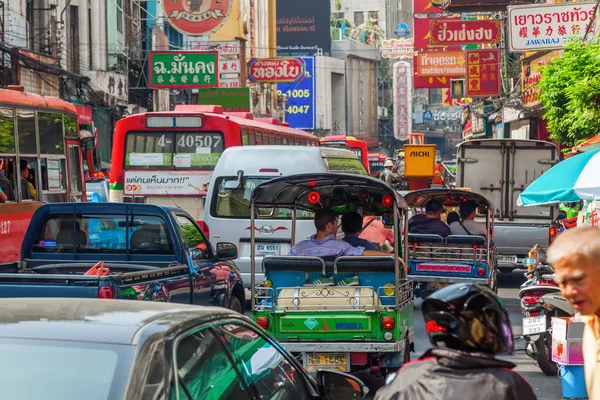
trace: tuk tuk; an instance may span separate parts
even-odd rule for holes
[[[493,245],[494,207],[484,196],[470,191],[440,188],[414,191],[406,193],[405,198],[413,213],[424,209],[427,203],[432,200],[436,200],[442,203],[446,209],[446,213],[441,218],[445,222],[449,209],[458,210],[462,202],[472,201],[477,205],[476,220],[485,225],[487,235],[454,234],[444,237],[437,235],[408,233],[404,242],[407,261],[410,271],[408,277],[415,282],[415,296],[424,298],[432,292],[451,283],[466,282],[482,284],[497,292],[497,275],[498,253],[497,248]]]
[[[401,253],[400,240],[395,240],[391,256],[367,257],[363,256],[332,259],[304,256],[266,256],[262,261],[263,282],[255,282],[256,265],[255,260],[255,234],[257,222],[278,214],[281,209],[291,210],[292,226],[289,239],[292,246],[306,237],[296,238],[296,221],[300,218],[313,218],[313,213],[322,208],[333,209],[338,215],[350,212],[367,213],[378,216],[387,213],[393,214],[394,232],[400,232],[401,221],[406,221],[406,201],[389,186],[380,180],[365,176],[323,173],[294,175],[273,179],[257,186],[251,196],[251,285],[252,289],[251,300],[254,320],[275,337],[293,354],[299,358],[309,372],[325,369],[349,372],[369,369],[376,375],[396,370],[410,359],[410,350],[414,351],[413,316],[414,311],[412,283],[407,279],[406,272],[399,260]],[[335,286],[315,286],[311,283],[321,276],[334,278]],[[341,279],[358,276],[358,286],[339,286]]]

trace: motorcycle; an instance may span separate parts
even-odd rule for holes
[[[552,337],[551,322],[552,317],[569,317],[574,315],[576,311],[572,304],[561,295],[559,287],[553,279],[554,270],[548,265],[539,264],[534,270],[524,273],[528,280],[521,287],[519,294],[521,301],[521,310],[525,317],[522,324],[523,330],[523,337],[527,343],[525,351],[528,356],[534,359],[545,375],[557,375],[558,368],[551,358]]]

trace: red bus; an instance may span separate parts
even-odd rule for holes
[[[234,146],[270,145],[318,146],[319,139],[312,134],[296,129],[232,115],[225,115],[220,106],[202,106],[191,105],[177,107],[175,111],[142,113],[126,117],[117,122],[114,134],[110,179],[110,201],[128,201],[180,206],[197,219],[202,219],[204,201],[212,173],[223,151]]]
[[[384,164],[386,160],[391,158],[385,154],[375,153],[373,154],[368,154],[369,163],[370,171],[370,175],[374,177],[379,177],[382,172],[383,172],[384,168]]]
[[[21,257],[21,244],[33,213],[43,202],[86,201],[83,164],[85,159],[82,150],[84,142],[79,136],[77,111],[74,105],[57,98],[24,93],[22,87],[9,87],[9,89],[0,89],[0,187],[9,200],[0,207],[0,263],[18,261]]]
[[[338,135],[331,135],[325,137],[320,140],[320,145],[328,147],[335,147],[349,149],[355,153],[361,160],[366,169],[370,174],[368,154],[368,149],[367,144],[363,141],[359,140],[352,136]]]

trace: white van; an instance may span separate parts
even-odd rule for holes
[[[232,147],[223,152],[213,172],[205,204],[203,221],[211,240],[231,242],[238,246],[239,258],[235,261],[241,272],[245,287],[250,287],[250,196],[254,188],[261,183],[277,177],[305,173],[324,173],[331,172],[367,175],[367,171],[359,158],[351,151],[342,149],[296,146],[254,146],[250,147]],[[286,209],[258,209],[262,219],[256,223],[256,242],[257,266],[262,265],[262,257],[266,255],[288,255],[291,248],[291,211]],[[312,213],[298,211],[296,240],[300,241],[308,238],[315,233]],[[239,170],[243,173],[239,187],[235,189],[225,189],[225,182],[237,182]],[[263,281],[263,273],[256,275],[257,282]]]

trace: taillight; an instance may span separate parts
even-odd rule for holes
[[[530,312],[529,315],[530,317],[539,316],[540,314],[540,312]]]
[[[484,276],[485,274],[485,268],[481,267],[477,269],[477,275],[480,276]]]
[[[112,287],[110,286],[100,286],[98,290],[98,298],[101,299],[116,299],[116,296]]]
[[[203,221],[197,221],[198,224],[201,229],[207,238],[209,238],[210,237],[209,232],[209,227],[207,223]]]
[[[530,305],[532,304],[536,304],[538,302],[539,298],[538,296],[524,296],[523,299],[524,302]]]
[[[385,329],[393,329],[395,326],[395,321],[394,317],[388,316],[384,316],[382,319],[382,328]]]
[[[266,317],[257,317],[256,319],[256,323],[264,329],[268,329],[268,318]]]
[[[551,244],[556,237],[557,235],[557,229],[555,226],[551,226],[549,229],[549,244]]]

